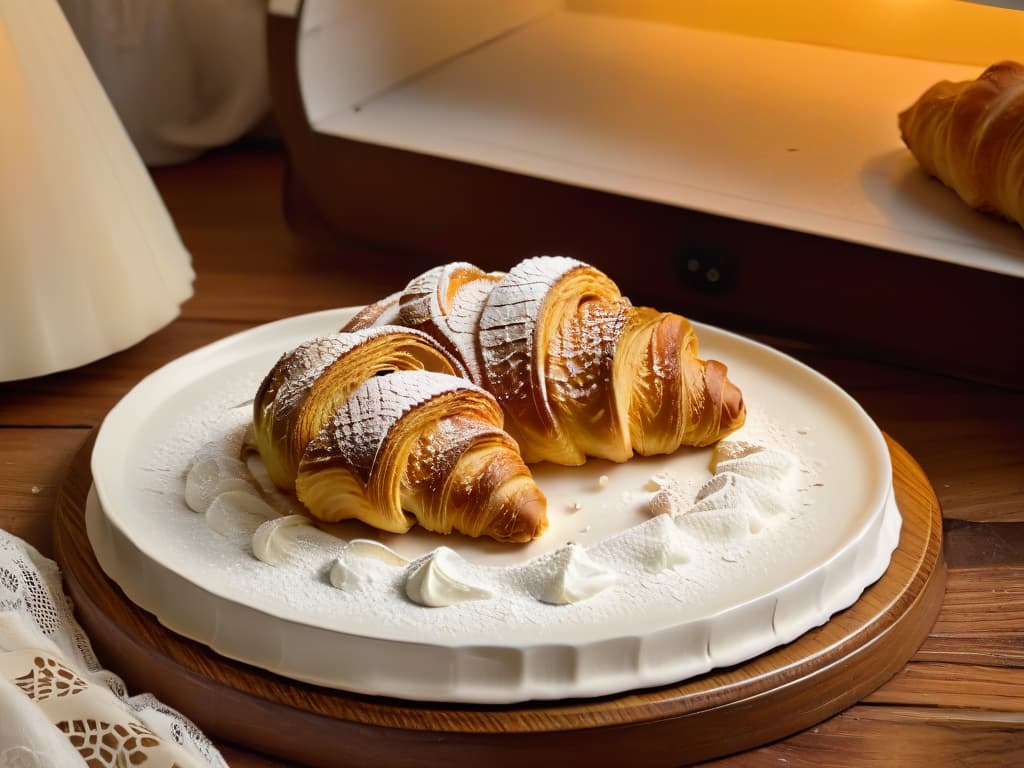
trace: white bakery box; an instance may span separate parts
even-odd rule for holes
[[[975,79],[991,62],[1024,58],[1024,14],[1020,3],[947,0],[728,0],[700,2],[657,0],[270,0],[267,25],[274,108],[290,155],[285,208],[297,230],[386,245],[399,254],[395,280],[431,263],[460,259],[498,270],[536,253],[562,253],[594,263],[612,274],[631,298],[744,332],[783,336],[962,376],[1019,386],[1024,347],[983,329],[1022,330],[1018,308],[1024,301],[1024,231],[1014,224],[971,210],[952,192],[922,172],[900,139],[896,116],[936,81]]]

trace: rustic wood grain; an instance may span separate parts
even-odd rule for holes
[[[959,568],[952,574],[950,581],[954,589],[945,602],[944,606],[932,634],[938,637],[959,636],[981,637],[1002,636],[1018,637],[1024,649],[1024,634],[1019,631],[1019,620],[1024,619],[1024,566],[995,566]]]
[[[973,768],[1005,768],[1024,764],[1024,717],[1016,713],[994,713],[989,711],[948,709],[941,706],[908,707],[857,705],[832,719],[781,742],[736,756],[703,764],[709,768],[943,768],[949,766],[969,766]]]
[[[151,691],[189,714],[209,732],[282,757],[291,757],[316,765],[402,766],[414,755],[424,764],[459,766],[476,764],[509,765],[525,756],[570,755],[591,765],[661,766],[692,762],[772,741],[832,715],[860,699],[898,671],[920,645],[941,605],[944,577],[941,555],[941,519],[937,502],[919,467],[898,445],[891,443],[897,499],[905,518],[900,543],[886,574],[851,607],[796,641],[736,667],[720,670],[677,685],[590,700],[489,707],[391,701],[302,685],[219,657],[204,646],[174,635],[133,604],[101,573],[84,534],[84,505],[90,483],[88,442],[72,463],[56,505],[56,551],[77,610],[101,657],[116,659],[115,669],[133,686]],[[736,718],[743,718],[743,731],[736,734]]]
[[[984,523],[947,519],[944,527],[947,534],[945,538],[945,550],[947,562],[956,568],[973,568],[999,566],[1024,566],[1024,523],[1019,522],[1005,523],[996,522]]]
[[[909,664],[882,687],[862,700],[867,703],[904,704],[915,706],[927,706],[941,704],[946,707],[977,708],[1024,714],[1024,669],[1017,667],[994,667],[959,663],[918,662]]]
[[[58,489],[69,461],[88,434],[87,429],[0,429],[0,527],[9,532],[34,544],[44,555],[51,556],[52,511]]]
[[[291,768],[294,764],[258,754],[229,743],[221,743],[220,748],[221,754],[229,766],[251,768]]]
[[[997,566],[950,569],[947,582],[947,593],[938,617],[926,641],[914,656],[914,662],[947,662],[976,666],[1024,668],[1024,582],[1024,567]]]

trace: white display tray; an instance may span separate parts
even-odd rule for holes
[[[885,571],[897,542],[901,520],[893,498],[889,456],[881,432],[853,399],[820,374],[770,348],[712,327],[697,325],[703,356],[726,361],[751,410],[751,422],[774,425],[772,434],[799,454],[814,476],[792,518],[765,531],[726,558],[697,551],[679,573],[654,575],[638,594],[636,584],[616,584],[596,596],[565,607],[538,603],[529,611],[504,608],[502,597],[441,608],[421,608],[392,593],[363,603],[331,586],[325,575],[330,558],[314,569],[274,568],[256,560],[244,545],[213,532],[183,501],[184,476],[194,454],[223,421],[223,413],[242,407],[280,354],[304,340],[339,329],[353,310],[334,310],[279,321],[232,336],[179,358],[144,379],[109,413],[98,434],[92,458],[94,485],[87,508],[87,532],[101,567],[136,604],[154,613],[164,625],[225,655],[298,680],[351,691],[421,700],[491,703],[601,695],[672,682],[743,661],[799,636],[849,605]],[[619,465],[595,460],[580,468],[537,467],[535,477],[549,499],[550,530],[538,541],[520,548],[422,533],[403,538],[385,534],[376,537],[410,558],[444,543],[472,562],[498,568],[533,558],[569,540],[588,547],[651,516],[635,499],[652,475],[667,471],[699,481],[707,476],[711,449],[683,449],[671,456],[639,459]],[[598,489],[597,476],[609,477],[607,488]],[[373,536],[360,523],[359,537]]]

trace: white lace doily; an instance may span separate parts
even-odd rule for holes
[[[68,598],[63,593],[58,566],[28,544],[0,528],[0,742],[0,768],[62,768],[73,766],[100,768],[130,766],[190,768],[228,768],[218,751],[193,723],[149,694],[129,696],[122,679],[100,666],[86,634],[74,618]]]

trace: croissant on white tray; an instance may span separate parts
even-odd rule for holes
[[[403,291],[364,308],[337,334],[309,341],[281,357],[260,386],[254,404],[254,442],[277,486],[293,492],[314,516],[325,521],[355,518],[388,532],[406,532],[414,523],[440,533],[458,532],[520,543],[539,536],[547,526],[546,501],[525,464],[540,461],[576,466],[592,456],[623,462],[635,454],[651,455],[711,444],[744,424],[745,408],[740,390],[728,380],[723,363],[700,360],[694,328],[681,316],[632,305],[604,273],[578,261],[560,257],[538,257],[521,262],[508,273],[487,273],[469,264],[451,263],[414,278]]]
[[[927,89],[911,107],[899,114],[898,120],[902,139],[924,170],[950,187],[971,207],[1007,218],[1024,226],[1024,65],[1009,60],[989,66],[975,81],[954,82],[942,81]]]
[[[590,456],[622,462],[634,455],[670,454],[682,446],[708,446],[744,424],[745,408],[740,390],[727,378],[725,364],[698,358],[698,340],[689,321],[679,315],[631,305],[607,274],[571,258],[545,256],[523,260],[506,274],[485,272],[468,263],[452,263],[435,268],[412,280],[406,289],[362,310],[344,329],[351,330],[381,323],[394,323],[420,330],[434,338],[475,383],[495,395],[506,415],[505,427],[517,441],[526,462],[548,461],[562,465],[580,465]]]

